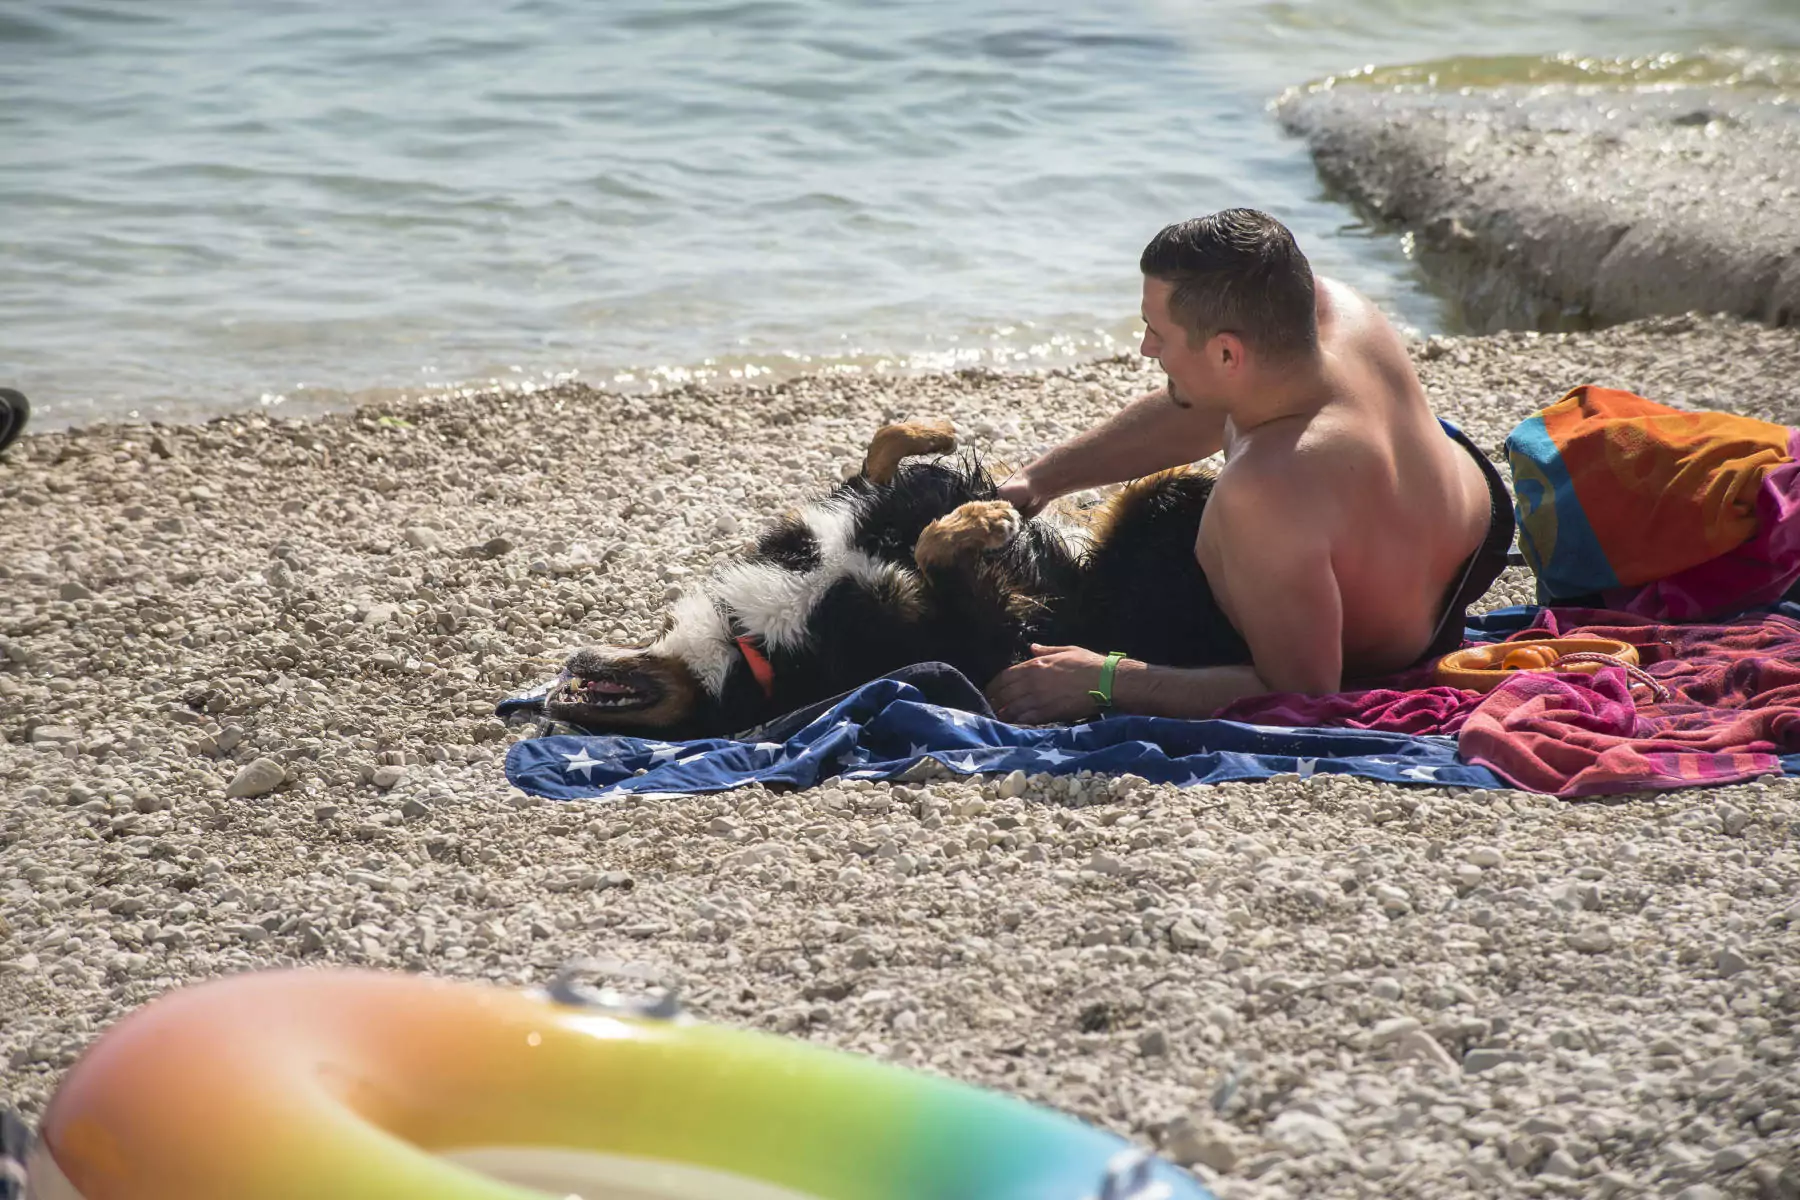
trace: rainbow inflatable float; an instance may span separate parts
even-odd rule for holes
[[[118,1022],[73,1067],[47,1108],[27,1174],[29,1200],[903,1200],[1210,1200],[1209,1192],[1180,1170],[1082,1123],[993,1093],[791,1040],[650,1015],[626,1005],[558,1002],[546,995],[411,976],[349,971],[250,973],[172,993]]]

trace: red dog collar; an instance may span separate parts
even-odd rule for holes
[[[753,676],[761,687],[766,697],[772,698],[773,694],[774,678],[772,666],[767,658],[748,635],[741,635],[734,639]]]

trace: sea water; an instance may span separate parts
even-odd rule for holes
[[[804,370],[900,370],[1054,363],[1136,347],[1139,250],[1163,223],[1234,204],[1262,207],[1291,224],[1318,269],[1362,288],[1412,332],[1439,332],[1453,321],[1388,230],[1371,227],[1321,187],[1303,146],[1279,132],[1267,106],[1283,89],[1321,76],[1431,60],[1423,75],[1455,86],[1538,80],[1638,86],[1693,78],[1781,88],[1800,84],[1800,5],[1791,0],[1040,0],[428,0],[400,5],[319,0],[95,0],[0,5],[0,381],[28,392],[45,426],[110,418],[191,419],[250,405],[297,413],[407,389],[574,376],[608,388],[653,388],[692,378],[767,378]]]

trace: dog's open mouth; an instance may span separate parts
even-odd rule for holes
[[[662,697],[662,687],[657,681],[642,672],[632,671],[612,671],[598,676],[571,674],[560,683],[553,696],[553,705],[563,708],[580,708],[596,711],[622,712],[649,707]]]

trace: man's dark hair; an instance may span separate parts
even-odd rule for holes
[[[1276,359],[1286,359],[1317,347],[1314,276],[1288,228],[1263,212],[1236,207],[1167,226],[1152,239],[1141,255],[1140,270],[1146,276],[1173,284],[1169,309],[1194,346],[1221,332],[1233,332],[1254,350]]]

